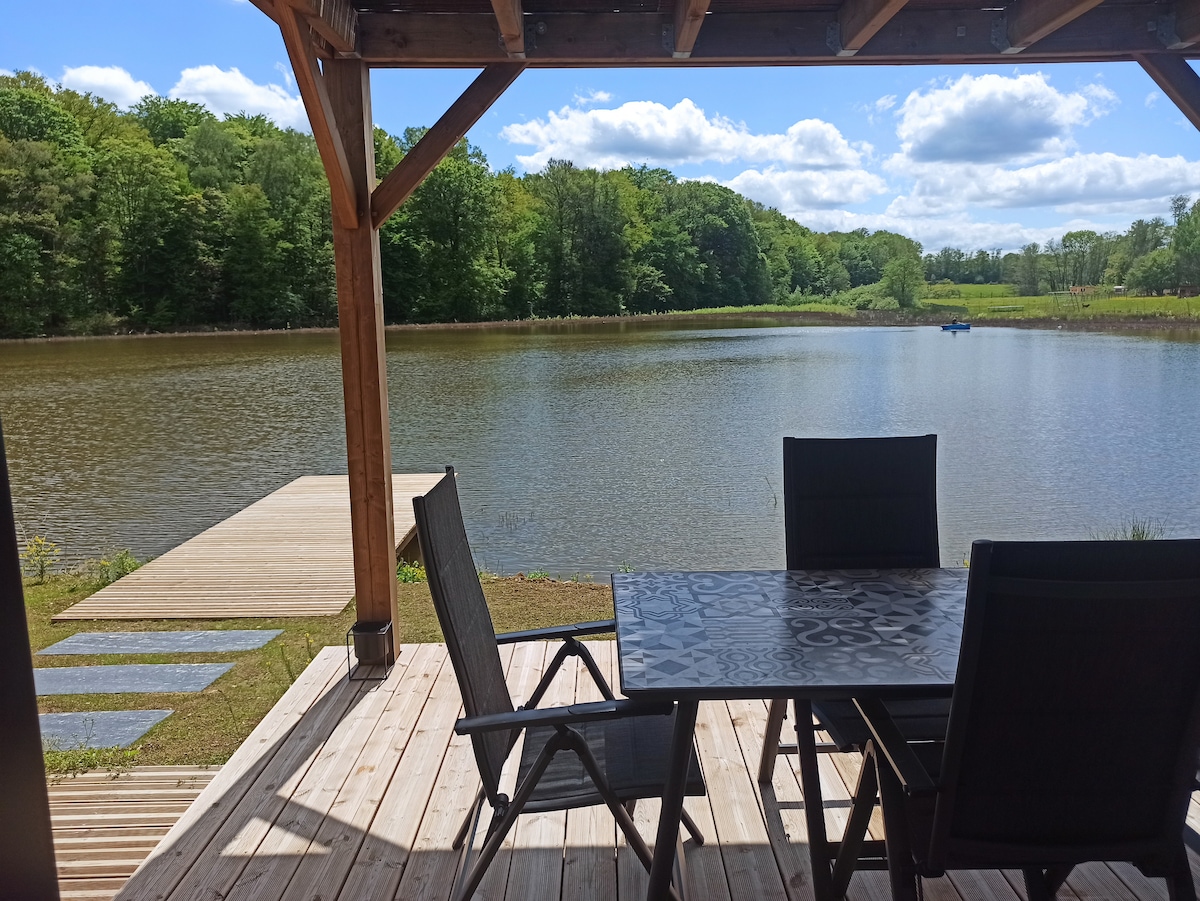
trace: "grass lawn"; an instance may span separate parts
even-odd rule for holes
[[[345,633],[355,619],[352,604],[337,616],[216,620],[75,621],[52,624],[51,617],[96,590],[73,576],[51,576],[44,584],[25,583],[25,595],[32,650],[36,652],[77,632],[162,631],[218,629],[280,629],[284,632],[261,649],[239,652],[156,655],[34,656],[35,667],[138,663],[233,662],[235,666],[202,693],[61,695],[38,698],[42,713],[134,709],[171,709],[175,712],[140,739],[133,754],[118,751],[90,752],[70,748],[48,752],[46,765],[51,772],[69,772],[96,766],[223,764],[323,646],[344,646]],[[612,591],[607,584],[534,580],[518,577],[484,577],[484,588],[498,632],[612,617]],[[400,583],[398,632],[404,642],[430,642],[442,640],[426,583]]]

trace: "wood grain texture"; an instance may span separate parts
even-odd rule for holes
[[[366,898],[448,901],[458,857],[449,844],[479,785],[470,743],[452,733],[461,709],[457,686],[444,645],[402,645],[398,665],[383,683],[347,683],[341,648],[325,648],[246,743],[214,777],[117,896],[120,901],[222,897],[269,901],[355,901]],[[687,802],[708,840],[701,849],[688,844],[691,901],[811,901],[802,795],[791,759],[779,757],[773,782],[763,786],[755,780],[767,707],[760,700],[702,703],[698,723],[698,745],[710,795]],[[523,817],[475,896],[480,899],[576,900],[643,897],[646,875],[619,837],[604,808]],[[71,897],[109,899],[121,877],[102,875],[127,868],[161,826],[124,824],[119,813],[83,835],[95,841],[88,871],[78,845],[65,852],[64,867],[80,861]],[[81,820],[88,805],[126,794],[125,806],[144,805],[146,823],[171,817],[195,787],[147,774],[148,783],[77,783],[63,787],[63,804],[76,804]],[[1160,880],[1148,880],[1124,864],[1091,864],[1076,871],[1058,897],[1137,901],[1167,897]],[[1019,873],[964,870],[923,885],[928,901],[1019,901]],[[536,682],[554,649],[543,643],[503,648],[507,682],[518,703]],[[860,757],[832,754],[821,769],[831,827],[842,821]],[[569,660],[547,698],[547,703],[592,700],[597,694],[575,660]],[[853,901],[889,897],[885,872],[855,873],[847,897]],[[640,802],[634,819],[652,835],[658,804]],[[589,642],[603,671],[615,666],[612,642]],[[1200,824],[1200,805],[1193,803],[1192,821]],[[1193,871],[1200,874],[1200,858],[1192,854]],[[511,792],[512,768],[504,774]]]
[[[57,615],[55,621],[89,619],[214,619],[218,618],[332,615],[342,611],[356,591],[348,482],[346,476],[307,476],[296,480]],[[430,489],[441,478],[440,474],[397,475],[392,478],[393,506],[398,513],[393,522],[392,547],[405,541],[415,527],[411,498]]]

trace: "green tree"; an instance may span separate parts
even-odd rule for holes
[[[1159,248],[1149,252],[1134,262],[1127,273],[1127,282],[1138,292],[1157,295],[1175,287],[1179,283],[1176,275],[1177,263],[1174,252],[1169,248]]]
[[[920,261],[910,256],[896,256],[884,266],[881,280],[883,288],[902,308],[916,307],[920,292],[924,285],[924,269]]]
[[[174,139],[182,139],[189,130],[204,121],[215,121],[213,114],[200,104],[176,99],[170,99],[155,95],[147,95],[136,103],[131,111],[136,120],[144,127],[155,145],[162,145]]]

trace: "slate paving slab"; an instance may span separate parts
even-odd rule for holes
[[[65,750],[116,747],[126,747],[136,741],[152,727],[172,714],[173,710],[131,710],[127,711],[99,711],[72,713],[41,714],[39,718],[43,745],[53,750]]]
[[[38,668],[34,670],[37,695],[51,695],[112,693],[199,692],[231,668],[233,663],[213,663],[209,664],[140,664],[97,666]]]
[[[282,634],[282,630],[254,630],[155,631],[151,632],[78,633],[38,652],[39,655],[80,655],[225,652],[252,650],[262,647],[275,637]]]

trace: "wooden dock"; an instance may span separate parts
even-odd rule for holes
[[[299,478],[55,616],[54,621],[94,619],[223,619],[227,618],[332,615],[343,610],[354,594],[348,479],[344,476],[309,476]],[[401,547],[416,533],[411,499],[432,487],[443,474],[398,474],[393,476],[396,543]]]
[[[60,779],[49,784],[49,797],[60,890],[62,901],[110,901],[138,866],[188,808],[219,769],[190,767],[138,767],[118,773],[98,771]]]
[[[479,782],[470,745],[451,731],[460,708],[459,692],[443,645],[404,645],[398,663],[385,683],[348,682],[341,648],[324,649],[191,806],[117,896],[122,901],[208,901],[362,901],[448,901],[457,861],[450,842],[473,798]],[[693,901],[807,901],[811,896],[802,797],[791,760],[780,758],[772,786],[762,787],[754,779],[766,714],[764,702],[703,703],[697,729],[698,751],[710,794],[688,801],[688,807],[709,841],[701,848],[688,843],[687,858]],[[645,875],[603,807],[522,817],[475,897],[495,901],[604,901],[644,897]],[[1068,900],[1146,901],[1168,897],[1161,881],[1144,879],[1132,866],[1092,864],[1077,868],[1058,897]],[[929,901],[1017,901],[1024,897],[1019,874],[972,870],[925,883]],[[860,758],[856,755],[822,755],[822,777],[829,826],[840,833]],[[546,643],[504,648],[508,679],[516,699],[529,694],[549,656]],[[567,666],[543,704],[598,698],[586,674]],[[848,893],[851,899],[887,898],[886,873],[856,873]],[[657,804],[643,801],[634,818],[652,838]],[[612,672],[615,655],[611,641],[592,644],[601,666]],[[1192,857],[1193,873],[1200,873],[1200,858]]]

